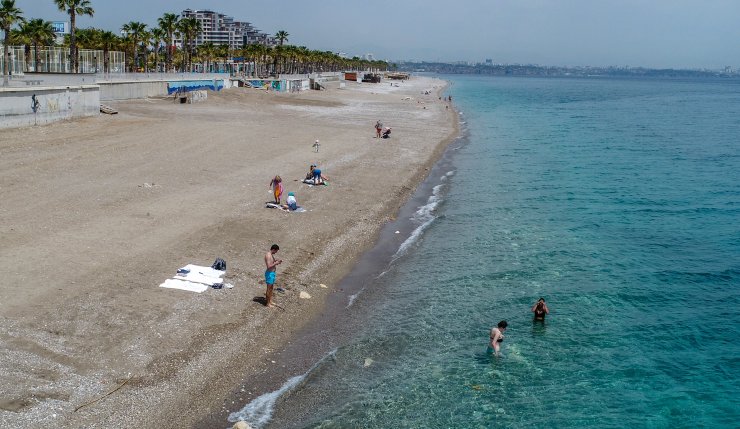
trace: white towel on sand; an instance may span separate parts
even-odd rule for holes
[[[205,284],[211,286],[215,284],[223,283],[223,279],[219,277],[213,277],[202,274],[197,272],[192,271],[187,274],[178,274],[174,276],[174,280],[175,279],[183,280],[192,282]]]
[[[194,274],[200,274],[208,277],[221,278],[225,273],[225,271],[216,270],[210,267],[200,266],[189,264],[181,268],[181,270],[184,269],[191,270],[187,275]]]
[[[203,292],[209,288],[209,286],[203,284],[195,283],[183,280],[173,279],[168,279],[160,285],[160,287],[184,290],[199,293]]]

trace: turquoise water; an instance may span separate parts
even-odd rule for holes
[[[740,157],[740,83],[728,81],[691,81],[453,77],[450,91],[467,130],[452,157],[453,173],[441,180],[431,204],[419,212],[418,224],[433,219],[423,233],[355,303],[355,335],[315,368],[283,398],[282,409],[303,403],[300,421],[280,420],[279,427],[335,428],[646,427],[737,427],[740,420]],[[485,354],[489,328],[503,318],[510,322],[499,358]],[[544,325],[532,323],[529,307],[542,295],[552,311]]]

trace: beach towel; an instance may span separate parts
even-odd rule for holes
[[[207,276],[199,273],[194,273],[192,272],[185,275],[181,274],[174,275],[174,279],[182,280],[191,282],[204,284],[210,286],[212,286],[216,284],[223,283],[223,279],[216,277]]]
[[[305,179],[301,182],[310,186],[315,186],[328,185],[328,181],[325,180],[317,185],[314,184],[314,180],[312,179]]]
[[[216,270],[210,267],[194,265],[193,264],[189,264],[177,270],[180,272],[180,270],[189,270],[187,275],[194,274],[201,274],[205,276],[212,277],[223,277],[226,271]]]
[[[292,213],[299,213],[306,212],[306,211],[303,207],[299,206],[296,210],[290,210],[285,208],[280,205],[270,202],[268,202],[264,204],[266,208],[277,209],[287,212]]]
[[[199,293],[203,292],[209,288],[209,286],[203,284],[195,283],[183,280],[175,279],[168,279],[163,283],[159,286],[165,288],[177,289]]]

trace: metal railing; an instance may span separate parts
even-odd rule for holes
[[[21,75],[26,72],[45,73],[72,73],[72,65],[69,48],[45,46],[38,48],[38,55],[35,47],[10,46],[10,67],[11,75]],[[125,53],[118,51],[109,51],[108,70],[105,69],[105,53],[101,50],[78,49],[78,55],[79,73],[123,73],[125,69]],[[5,70],[4,63],[6,58],[0,58],[0,69]],[[2,52],[2,45],[0,45],[0,52]]]

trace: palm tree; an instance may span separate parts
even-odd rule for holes
[[[211,42],[206,42],[197,47],[197,53],[203,62],[204,67],[203,68],[203,73],[205,73],[210,65],[211,60],[215,57],[215,45]]]
[[[173,40],[173,36],[178,27],[179,16],[173,13],[166,13],[158,19],[158,25],[166,34],[166,42],[167,56],[166,71],[170,71],[172,67]]]
[[[110,50],[116,45],[120,42],[119,36],[110,31],[102,31],[99,38],[100,46],[103,51],[103,73],[110,73]]]
[[[226,65],[230,56],[232,56],[232,51],[227,44],[216,45],[214,53],[218,64],[219,60],[222,64]],[[217,72],[220,70],[214,70]]]
[[[137,70],[137,63],[138,45],[141,40],[143,40],[146,32],[146,24],[141,23],[132,21],[122,26],[122,31],[125,32],[133,48],[132,68],[135,73]]]
[[[27,27],[27,22],[22,23],[18,29],[11,30],[10,45],[23,46],[24,48],[24,57],[25,59],[23,71],[25,72],[30,70],[31,50],[31,40],[30,31],[31,29]]]
[[[33,19],[26,24],[29,35],[34,48],[34,71],[38,73],[39,71],[39,46],[50,45],[54,39],[55,35],[51,21],[45,21],[42,19]]]
[[[73,72],[77,74],[79,66],[79,59],[77,54],[76,41],[76,16],[78,15],[85,16],[83,15],[93,16],[94,11],[89,0],[54,0],[55,5],[56,4],[60,11],[67,13],[70,17],[70,54],[72,58]]]
[[[287,31],[281,30],[275,34],[275,38],[279,41],[279,45],[281,46],[285,43],[284,42],[288,40],[289,34]]]
[[[15,0],[3,0],[0,3],[0,28],[4,31],[3,54],[3,68],[2,72],[3,76],[3,86],[8,86],[8,77],[11,73],[10,48],[11,29],[14,25],[23,23],[25,20],[22,15],[22,11],[15,6]]]
[[[178,25],[178,29],[183,38],[183,49],[186,53],[185,63],[190,71],[192,72],[192,64],[191,60],[192,56],[192,52],[195,45],[195,40],[202,30],[201,22],[194,17],[188,17],[190,18],[185,18],[179,21]]]
[[[161,42],[165,42],[165,46],[169,46],[167,43],[167,34],[165,30],[159,27],[151,29],[150,33],[152,37],[152,45],[154,49],[154,67],[156,71],[159,71],[159,64],[161,46]]]

